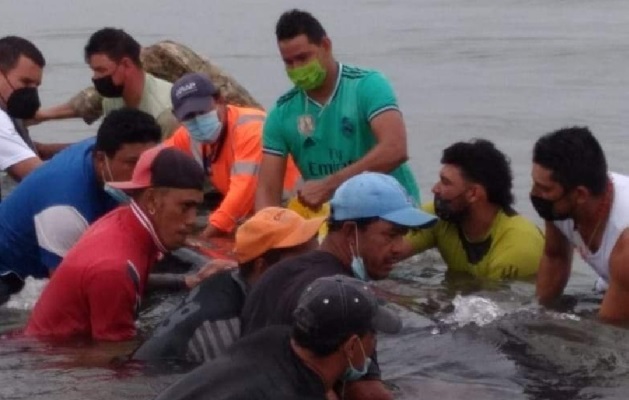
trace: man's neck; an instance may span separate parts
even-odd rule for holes
[[[348,269],[350,268],[352,257],[348,244],[340,237],[340,233],[336,232],[329,232],[320,246],[319,250],[332,254],[334,256]]]
[[[127,107],[138,108],[141,102],[145,84],[146,75],[144,71],[140,68],[135,68],[131,73],[130,77],[129,82],[125,82],[125,84],[122,97],[123,97],[124,102]]]
[[[334,385],[342,375],[344,371],[339,367],[342,363],[334,354],[326,357],[317,357],[310,351],[300,346],[291,338],[290,343],[293,350],[303,364],[319,376],[325,388],[326,392],[332,389]]]
[[[610,199],[610,203],[606,210],[601,209],[607,204],[603,204],[607,201],[605,192],[604,194],[592,198],[583,204],[576,212],[574,217],[573,217],[575,229],[591,230],[595,225],[599,225],[602,221],[600,219],[609,217],[609,208],[611,208],[611,203],[614,199]]]
[[[466,238],[471,242],[475,242],[484,240],[491,229],[495,218],[500,209],[499,206],[489,203],[485,203],[470,210],[469,214],[461,224],[461,228]]]
[[[320,104],[325,104],[333,93],[334,92],[340,71],[340,64],[333,60],[333,66],[330,71],[327,75],[322,86],[314,90],[308,91],[307,94],[308,96]]]

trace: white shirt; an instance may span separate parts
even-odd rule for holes
[[[29,158],[37,157],[31,148],[24,141],[15,128],[13,122],[5,111],[0,108],[0,170],[5,170],[14,165]]]
[[[629,176],[622,175],[615,173],[610,173],[610,177],[613,185],[613,196],[611,209],[605,229],[602,238],[600,248],[594,253],[590,252],[585,242],[577,230],[574,229],[574,221],[570,219],[563,221],[557,221],[553,223],[579,252],[586,263],[591,266],[594,270],[605,283],[609,283],[609,262],[612,251],[619,237],[629,226]]]

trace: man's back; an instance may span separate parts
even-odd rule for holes
[[[95,176],[92,158],[92,151],[95,140],[91,137],[64,150],[44,165],[31,173],[0,205],[0,270],[7,269],[14,271],[23,278],[30,275],[39,278],[48,277],[48,268],[55,268],[65,253],[87,228],[89,224],[116,206],[116,202],[103,191]]]
[[[222,400],[250,399],[254,400],[289,399],[325,399],[325,389],[321,380],[316,373],[304,365],[291,348],[288,327],[269,327],[236,343],[228,353],[217,359],[204,364],[193,371],[164,391],[156,400],[199,400],[203,399]]]
[[[292,314],[299,298],[307,286],[319,277],[341,274],[348,275],[348,272],[336,257],[326,252],[315,250],[300,256],[294,257],[281,262],[270,268],[260,279],[253,288],[246,300],[241,319],[243,335],[248,335],[266,326],[282,324],[287,325],[292,322]]]

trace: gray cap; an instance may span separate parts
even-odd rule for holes
[[[402,322],[397,314],[379,304],[375,295],[365,282],[345,275],[337,275],[317,279],[309,285],[299,299],[298,304],[293,314],[295,326],[306,333],[318,337],[334,337],[346,334],[352,334],[367,330],[372,330],[387,333],[398,333],[402,327]]]
[[[193,113],[206,112],[214,101],[213,97],[219,92],[208,77],[200,73],[189,73],[184,75],[173,84],[171,91],[171,99],[173,107],[173,112],[176,118],[181,121],[189,114]]]

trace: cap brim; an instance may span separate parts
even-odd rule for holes
[[[428,227],[434,224],[437,220],[436,216],[423,211],[421,209],[410,206],[405,208],[391,212],[381,216],[380,218],[393,223],[403,226],[415,228],[421,228]]]
[[[185,117],[190,114],[195,113],[207,112],[213,101],[212,97],[192,97],[185,100],[183,102],[180,106],[173,110],[175,117],[180,121],[184,120]]]
[[[125,181],[121,182],[108,182],[107,184],[112,187],[125,191],[130,190],[144,189],[150,186],[151,185],[136,183],[138,182],[128,181]]]
[[[318,232],[321,226],[326,219],[326,217],[317,217],[308,219],[294,232],[293,232],[276,245],[275,248],[287,248],[297,246],[302,244],[313,238]]]
[[[395,334],[400,332],[403,326],[401,318],[393,311],[382,305],[378,305],[376,313],[372,320],[372,327],[379,332],[391,334]]]

